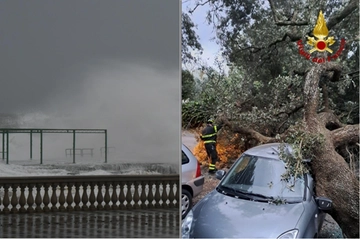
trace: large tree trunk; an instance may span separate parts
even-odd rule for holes
[[[317,149],[311,167],[316,183],[316,194],[319,196],[325,196],[333,200],[333,210],[329,213],[338,223],[347,237],[359,238],[359,182],[354,173],[350,169],[348,165],[342,157],[336,152],[335,147],[341,144],[359,139],[359,126],[337,128],[335,134],[326,128],[327,123],[322,116],[317,113],[319,98],[319,92],[318,88],[320,77],[327,71],[334,71],[338,73],[340,71],[339,66],[333,63],[315,65],[307,74],[304,88],[305,98],[305,112],[304,117],[305,131],[314,134],[320,134],[324,135],[325,141],[323,147]],[[333,118],[328,117],[329,121]]]

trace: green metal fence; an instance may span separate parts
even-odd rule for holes
[[[43,134],[50,133],[69,133],[73,135],[72,149],[75,153],[76,146],[76,135],[80,133],[100,134],[104,134],[105,137],[104,142],[104,147],[105,163],[107,163],[107,152],[108,148],[107,135],[107,129],[53,129],[31,128],[0,128],[0,134],[2,134],[2,142],[1,155],[3,160],[6,160],[6,164],[9,164],[9,135],[13,133],[17,133],[28,134],[30,135],[30,160],[33,156],[33,134],[40,134],[40,164],[43,164]],[[75,163],[76,154],[74,153],[73,155],[73,163]]]

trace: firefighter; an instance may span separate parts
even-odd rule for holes
[[[216,124],[214,127],[214,120],[210,118],[207,122],[207,125],[202,132],[200,136],[200,138],[204,141],[205,147],[208,157],[209,158],[211,159],[211,163],[209,163],[209,173],[215,173],[217,169],[216,170],[215,164],[219,159],[218,160],[218,155],[216,150],[216,146],[217,132],[223,127],[222,123],[216,126]]]

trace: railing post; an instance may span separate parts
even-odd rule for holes
[[[174,183],[176,186],[176,192],[175,197],[176,201],[174,206],[175,208],[179,207],[179,202],[181,202],[180,195],[181,197],[180,192],[180,188],[179,183],[178,181]]]
[[[160,181],[156,181],[155,184],[156,182],[155,186],[156,184],[155,200],[155,206],[156,208],[160,208],[161,207],[160,200],[161,199],[160,196]]]
[[[104,197],[103,199],[105,203],[104,208],[105,210],[109,210],[111,208],[110,203],[111,200],[109,191],[111,183],[110,182],[106,182],[105,185],[105,192]]]
[[[169,207],[173,208],[175,203],[174,201],[176,200],[174,199],[178,200],[178,198],[175,198],[174,190],[175,186],[175,182],[172,180],[170,180],[169,183],[170,190],[169,193]]]
[[[100,210],[104,208],[102,204],[102,203],[104,199],[102,192],[103,184],[104,183],[98,182],[97,183],[98,190],[96,199],[97,203],[97,209]]]
[[[59,211],[63,212],[64,210],[65,212],[65,205],[64,207],[65,201],[65,196],[64,192],[65,188],[67,182],[65,183],[61,183],[59,184],[60,188],[59,202],[60,206],[59,207]]]
[[[21,184],[19,185],[20,189],[20,193],[19,202],[20,207],[19,212],[26,212],[26,210],[24,206],[25,206],[26,202],[25,193],[25,189],[27,185],[28,184]]]
[[[147,183],[145,181],[141,181],[142,188],[141,193],[140,199],[141,201],[141,208],[143,209],[147,208],[146,201],[147,200],[146,195],[146,187]]]
[[[52,183],[51,185],[52,191],[51,199],[50,201],[52,205],[51,206],[51,211],[54,212],[58,211],[57,204],[58,201],[57,196],[57,185],[56,183]]]
[[[72,192],[72,188],[74,185],[74,183],[68,183],[67,186],[68,191],[66,199],[67,206],[66,209],[68,211],[73,211],[73,207],[72,204],[74,200],[73,197]]]
[[[91,190],[90,193],[89,200],[90,204],[89,208],[90,210],[94,210],[96,209],[95,204],[95,194],[94,192],[95,188],[95,184],[93,181],[90,185]]]
[[[133,195],[134,207],[135,209],[139,209],[140,208],[139,201],[140,201],[139,190],[140,185],[139,182],[135,181],[134,184],[134,197]]]
[[[11,205],[12,207],[11,212],[13,213],[17,213],[18,211],[17,207],[18,203],[17,192],[18,185],[17,184],[13,184],[12,186],[12,190]]]
[[[49,204],[50,203],[49,190],[50,185],[49,183],[45,183],[43,184],[44,190],[43,203],[44,205],[43,210],[44,212],[48,212],[50,211]]]
[[[153,199],[154,201],[153,187],[154,185],[152,181],[150,181],[148,185],[149,185],[148,200],[148,208],[154,208]]]
[[[132,182],[130,181],[126,181],[125,183],[127,187],[125,188],[127,189],[125,199],[126,197],[126,203],[127,201],[126,208],[128,209],[132,209],[132,207],[133,207],[131,203],[133,198],[131,194],[131,188]]]
[[[83,189],[83,193],[81,199],[82,205],[82,209],[86,211],[89,209],[89,206],[87,205],[89,201],[89,197],[87,191],[88,187],[90,187],[90,192],[91,190],[91,185],[88,183],[84,183],[82,187]]]
[[[117,207],[118,198],[117,194],[116,190],[117,192],[117,187],[118,183],[114,181],[112,183],[112,190],[113,188],[111,199],[112,204],[111,209],[119,209],[118,205]],[[120,189],[120,186],[119,187]]]
[[[75,183],[74,186],[75,191],[74,202],[75,203],[74,210],[76,211],[80,210],[80,192],[79,194],[81,183]]]
[[[42,184],[40,183],[36,183],[36,193],[35,202],[36,206],[35,210],[36,212],[40,212],[42,211],[41,207],[42,199],[41,192],[41,188]]]
[[[4,207],[3,212],[6,214],[8,214],[10,211],[8,207],[10,203],[9,192],[9,187],[11,186],[6,184],[2,187],[4,187],[3,205]]]
[[[126,202],[125,192],[124,194],[125,183],[126,182],[122,181],[120,183],[120,189],[119,198],[120,206],[119,204],[120,209],[124,209],[126,208],[124,204],[125,200]]]
[[[28,196],[27,201],[28,207],[27,211],[30,213],[34,212],[33,206],[35,201],[34,200],[33,193],[33,189],[35,185],[30,183],[28,186]]]
[[[161,195],[162,204],[162,208],[167,208],[170,206],[167,203],[168,195],[166,191],[167,191],[168,182],[169,184],[169,188],[170,186],[170,184],[168,181],[162,181],[162,190],[163,188]]]

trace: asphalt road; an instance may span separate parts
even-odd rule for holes
[[[195,137],[193,133],[187,131],[183,131],[182,134],[182,143],[187,146],[190,150],[194,150],[193,149],[196,145],[197,143]]]

